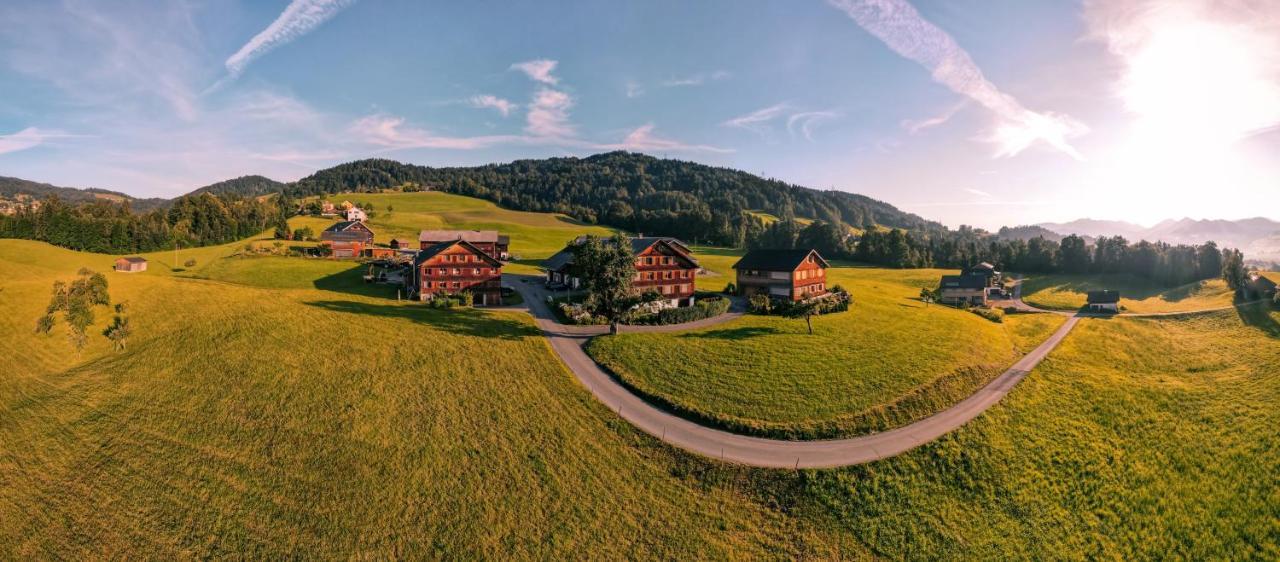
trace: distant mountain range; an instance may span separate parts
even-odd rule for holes
[[[1149,228],[1123,221],[1084,219],[1063,223],[1042,223],[1036,226],[1063,236],[1073,234],[1094,238],[1105,236],[1122,236],[1132,242],[1141,240],[1160,241],[1175,244],[1196,244],[1214,240],[1219,246],[1239,248],[1248,258],[1262,260],[1280,260],[1280,222],[1260,217],[1237,220],[1199,220],[1187,218],[1163,221]]]
[[[120,192],[96,188],[79,188],[63,187],[16,178],[0,176],[0,202],[12,202],[19,203],[25,200],[41,200],[56,196],[69,203],[87,203],[100,200],[119,202],[128,201],[135,210],[148,210],[164,204],[167,200],[158,198],[139,199]]]

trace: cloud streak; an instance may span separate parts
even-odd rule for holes
[[[833,111],[813,111],[795,113],[788,117],[787,122],[787,128],[789,133],[794,137],[799,134],[809,142],[813,142],[813,132],[821,123],[841,117],[843,114]]]
[[[3,154],[20,151],[35,147],[43,144],[50,135],[34,127],[29,127],[15,133],[7,135],[0,135],[0,154]]]
[[[225,61],[225,67],[232,78],[239,76],[250,63],[273,49],[288,43],[306,34],[330,19],[343,9],[355,3],[356,0],[293,0],[280,15],[265,29],[254,37]]]
[[[725,121],[720,125],[728,127],[738,128],[754,132],[762,136],[767,136],[771,129],[767,124],[771,121],[783,115],[791,109],[788,103],[778,103]]]
[[[995,115],[998,123],[990,140],[997,145],[996,157],[1015,156],[1033,144],[1044,143],[1078,160],[1083,157],[1068,141],[1087,132],[1088,128],[1070,117],[1052,112],[1035,112],[1028,109],[1012,96],[1000,90],[988,80],[967,52],[946,32],[926,20],[905,0],[828,0],[829,4],[845,13],[866,31],[880,40],[895,53],[926,68],[937,82],[985,107]]]
[[[491,108],[496,110],[504,117],[509,116],[512,111],[518,107],[518,105],[505,99],[486,94],[473,96],[467,101],[472,107],[481,108]]]
[[[552,74],[559,61],[544,59],[538,59],[512,64],[509,70],[516,70],[524,73],[532,80],[549,85],[558,85],[559,79]]]
[[[615,144],[593,145],[591,149],[642,151],[643,152],[695,152],[730,153],[732,150],[706,145],[687,144],[682,142],[657,136],[653,132],[655,127],[651,122],[635,129],[628,134],[621,143]]]

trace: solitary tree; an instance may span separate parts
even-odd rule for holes
[[[1228,249],[1223,251],[1222,270],[1222,278],[1225,280],[1229,287],[1238,293],[1243,291],[1248,282],[1248,275],[1243,262],[1243,254],[1238,250]]]
[[[46,314],[37,320],[36,329],[38,333],[48,334],[56,323],[56,314],[62,312],[69,328],[69,339],[79,352],[87,343],[86,328],[94,322],[93,306],[110,304],[107,279],[101,274],[83,268],[78,272],[79,276],[69,284],[61,281],[54,282],[50,303],[46,309]]]
[[[637,297],[634,293],[632,283],[636,273],[634,256],[629,240],[620,234],[608,239],[589,236],[574,248],[574,266],[582,275],[583,286],[587,294],[585,305],[592,312],[608,320],[611,334],[618,334],[618,325],[633,308],[652,297],[651,295]]]
[[[921,300],[925,303],[927,308],[933,301],[934,303],[937,299],[937,292],[928,288],[922,288],[920,294]]]
[[[821,314],[820,306],[818,300],[812,300],[801,301],[793,304],[786,313],[788,317],[805,319],[809,335],[813,335],[812,317]]]

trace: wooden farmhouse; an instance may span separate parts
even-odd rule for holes
[[[966,304],[980,306],[988,304],[988,282],[985,277],[978,275],[946,275],[941,278],[939,293],[939,302],[955,306]]]
[[[798,249],[794,250],[753,250],[746,253],[733,267],[736,271],[736,281],[739,292],[748,297],[757,294],[766,294],[774,298],[797,301],[823,295],[828,292],[826,270],[830,266],[815,249]]]
[[[141,272],[147,270],[148,263],[146,259],[138,256],[116,258],[114,265],[114,270],[118,272]]]
[[[661,295],[663,304],[672,307],[689,306],[693,304],[696,276],[700,266],[689,248],[678,239],[663,237],[634,237],[629,239],[635,259],[636,274],[633,280],[633,288],[638,292],[654,291]],[[580,237],[543,263],[546,270],[548,286],[575,289],[581,287],[581,274],[573,262],[573,249],[585,239]]]
[[[1087,294],[1087,307],[1090,311],[1101,312],[1110,312],[1115,313],[1119,312],[1119,306],[1120,296],[1119,292],[1111,290],[1099,290],[1097,291],[1089,291]]]
[[[968,267],[962,270],[962,275],[969,276],[983,277],[986,287],[995,287],[999,285],[1001,281],[1002,275],[992,264],[986,262],[982,262],[978,264]]]
[[[454,240],[431,246],[420,251],[413,261],[411,274],[405,277],[410,297],[428,301],[438,295],[451,295],[468,292],[475,296],[475,305],[501,305],[501,262],[471,243],[463,240]]]
[[[452,241],[465,241],[480,249],[496,259],[505,260],[509,258],[509,236],[501,235],[498,231],[452,230],[422,230],[419,237],[420,248],[424,250],[432,246]]]
[[[362,222],[358,221],[343,221],[338,222],[321,232],[320,237],[322,243],[330,248],[332,257],[337,258],[352,258],[359,257],[367,246],[372,244],[374,234],[371,229]]]
[[[1249,298],[1254,299],[1272,298],[1276,295],[1277,289],[1277,283],[1257,272],[1254,272],[1250,274],[1245,290]]]

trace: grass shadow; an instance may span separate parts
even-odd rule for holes
[[[423,305],[395,305],[328,300],[307,302],[306,305],[329,311],[378,317],[404,319],[438,328],[451,333],[484,338],[495,338],[509,340],[515,340],[540,336],[541,332],[532,324],[518,321],[495,314],[488,314],[482,311],[468,308],[450,309],[433,309]]]
[[[317,289],[326,291],[382,298],[396,298],[398,288],[403,291],[402,285],[371,283],[366,283],[363,278],[369,267],[363,264],[355,264],[352,268],[317,278],[313,282],[313,286]]]
[[[1237,313],[1244,324],[1259,330],[1273,338],[1280,338],[1280,324],[1272,314],[1271,305],[1267,303],[1259,303],[1254,305],[1240,306],[1236,308]]]
[[[736,341],[757,337],[781,333],[776,328],[770,327],[741,327],[739,328],[723,329],[697,333],[690,333],[684,334],[679,337],[686,338],[709,339],[716,339]]]

